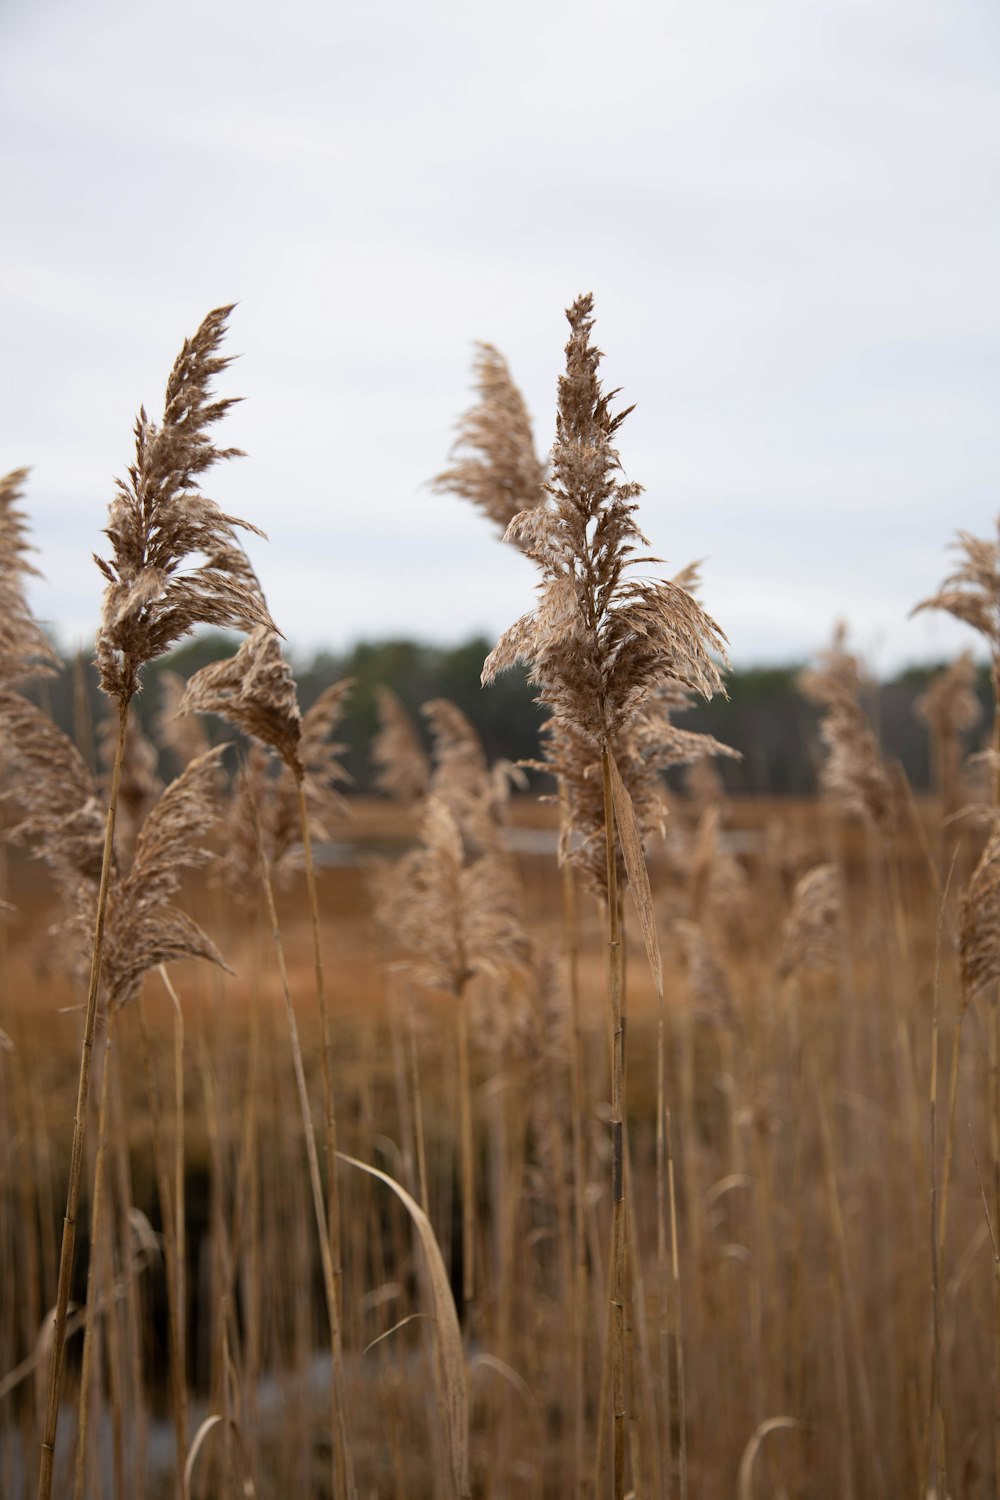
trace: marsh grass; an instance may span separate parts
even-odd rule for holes
[[[320,856],[337,801],[335,729],[343,687],[300,716],[294,681],[233,528],[194,483],[221,456],[206,431],[228,405],[207,399],[227,310],[211,315],[174,367],[162,428],[139,416],[136,461],[113,506],[99,662],[115,709],[105,814],[86,722],[79,750],[22,691],[46,656],[24,608],[23,474],[0,483],[0,595],[13,635],[0,635],[0,722],[10,866],[0,920],[0,1279],[17,1294],[0,1299],[0,1494],[102,1495],[122,1500],[261,1494],[406,1500],[659,1496],[989,1495],[998,1489],[996,1195],[1000,1193],[998,847],[991,813],[940,826],[955,799],[953,732],[970,718],[963,668],[925,710],[939,740],[940,801],[919,803],[883,762],[863,705],[863,675],[840,636],[806,683],[825,711],[822,805],[730,800],[703,766],[682,795],[663,789],[662,769],[721,751],[674,726],[689,693],[719,688],[721,633],[696,601],[696,569],[654,580],[629,571],[642,542],[613,443],[622,420],[600,385],[589,298],[574,304],[551,467],[538,464],[520,400],[496,351],[482,353],[480,412],[463,427],[464,455],[441,481],[508,528],[541,571],[539,607],[502,638],[487,673],[526,656],[553,714],[538,761],[553,777],[559,809],[528,810],[453,704],[428,704],[431,749],[387,696],[376,757],[391,810],[357,800],[337,840],[357,848],[356,864],[326,867]],[[185,769],[166,787],[127,713],[142,666],[205,608],[251,632],[235,659],[170,692],[170,702],[223,713],[253,744],[234,783],[191,719],[165,719],[157,731]],[[963,538],[963,567],[931,603],[993,632],[997,571],[994,545]],[[510,852],[509,826],[547,819],[564,865]],[[90,1054],[105,1051],[97,1109],[89,1097]],[[45,888],[20,846],[43,856],[56,879]],[[396,845],[365,884],[374,843]]]

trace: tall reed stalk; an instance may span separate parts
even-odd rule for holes
[[[197,477],[219,459],[235,456],[236,451],[215,448],[208,429],[226,413],[232,401],[209,402],[210,381],[229,363],[217,355],[230,307],[209,314],[193,338],[185,343],[168,380],[162,425],[156,426],[141,409],[135,428],[135,457],[126,481],[118,481],[106,531],[112,545],[112,560],[96,559],[107,581],[96,655],[103,689],[117,704],[118,727],[97,902],[61,1251],[38,1492],[39,1500],[50,1500],[68,1308],[83,1165],[88,1098],[116,820],[131,701],[138,689],[141,668],[200,624],[246,628],[271,621],[262,600],[244,585],[236,528],[248,525],[223,513],[197,490]]]
[[[634,518],[640,486],[618,480],[621,465],[613,440],[628,411],[613,414],[597,375],[601,354],[591,342],[593,298],[585,295],[567,311],[571,332],[557,402],[557,431],[545,501],[516,515],[505,533],[540,567],[539,605],[506,631],[483,666],[483,683],[522,660],[552,716],[545,761],[566,787],[574,831],[581,837],[581,865],[606,908],[608,928],[608,1001],[612,1048],[612,1231],[608,1289],[611,1349],[613,1500],[624,1500],[626,1467],[625,1350],[625,1298],[628,1232],[624,1190],[625,1040],[619,920],[620,859],[632,886],[654,978],[660,987],[658,946],[636,810],[616,757],[621,756],[638,791],[669,735],[668,711],[682,686],[694,688],[709,697],[723,685],[710,651],[725,653],[725,637],[685,587],[675,582],[638,577],[629,571],[644,538]],[[602,790],[595,808],[595,772]]]

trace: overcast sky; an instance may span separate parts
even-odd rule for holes
[[[943,578],[955,529],[987,533],[1000,506],[1000,10],[989,0],[563,0],[388,0],[370,4],[0,0],[0,470],[32,466],[27,502],[45,576],[31,600],[67,647],[92,639],[102,584],[92,563],[115,477],[128,466],[136,407],[157,411],[173,355],[210,307],[238,300],[227,348],[240,356],[219,389],[246,397],[219,435],[249,454],[210,477],[206,492],[270,534],[250,549],[279,626],[299,650],[403,633],[442,643],[499,631],[532,603],[534,572],[476,513],[424,485],[446,463],[456,418],[469,403],[473,340],[495,342],[527,396],[540,449],[549,448],[569,302],[593,290],[605,380],[637,404],[618,441],[627,477],[646,486],[639,518],[670,571],[704,557],[704,601],[730,637],[736,663],[800,660],[825,642],[838,615],[878,670],[952,653],[970,634],[942,616],[906,616]]]

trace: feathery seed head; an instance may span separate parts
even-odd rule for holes
[[[592,298],[585,295],[567,311],[572,333],[566,349],[566,371],[559,381],[557,428],[546,505],[515,517],[507,532],[539,565],[539,606],[504,633],[483,667],[483,681],[524,660],[554,718],[591,737],[598,750],[628,725],[651,696],[667,681],[683,684],[709,697],[723,688],[712,650],[725,657],[726,637],[686,590],[672,581],[640,578],[628,571],[638,563],[656,561],[635,556],[647,544],[634,518],[640,486],[620,481],[620,460],[612,441],[630,408],[613,415],[610,404],[616,392],[604,393],[597,372],[602,353],[591,344]]]
[[[217,816],[216,789],[219,760],[226,746],[219,746],[190,762],[181,775],[167,787],[146,818],[136,840],[134,856],[128,872],[113,879],[109,898],[102,969],[108,1005],[114,1008],[125,1004],[137,995],[143,974],[158,965],[183,958],[202,958],[226,968],[217,947],[195,921],[174,905],[184,870],[202,866],[213,856],[202,840]]]
[[[44,713],[18,693],[3,688],[0,692],[0,754],[13,779],[9,796],[20,818],[6,836],[20,844],[30,844],[36,854],[48,863],[63,894],[75,893],[81,880],[95,882],[99,879],[103,851],[105,816],[92,775],[75,745]]]
[[[209,738],[200,720],[195,715],[180,711],[180,707],[186,687],[185,681],[176,671],[164,670],[157,675],[161,694],[161,706],[155,720],[157,738],[160,744],[172,751],[183,765],[210,749]]]
[[[637,553],[648,545],[635,519],[640,486],[621,481],[621,463],[613,441],[628,411],[611,412],[615,392],[604,393],[598,374],[601,353],[591,342],[593,300],[585,295],[567,311],[571,334],[558,390],[557,431],[545,504],[514,517],[506,534],[540,567],[539,604],[506,631],[483,666],[484,684],[518,661],[525,661],[551,717],[546,727],[545,767],[559,778],[568,800],[569,826],[564,828],[563,855],[571,857],[596,895],[605,894],[604,811],[599,761],[604,747],[614,755],[644,835],[662,826],[664,811],[661,775],[663,768],[723,749],[705,737],[684,734],[670,723],[670,711],[686,705],[689,690],[708,697],[724,689],[713,651],[726,662],[726,638],[688,590],[697,582],[697,564],[670,580],[635,576],[634,567],[657,561]]]
[[[51,671],[58,665],[58,659],[44,632],[33,617],[25,596],[25,578],[38,575],[38,570],[28,561],[27,554],[33,550],[27,540],[27,524],[20,506],[28,470],[18,469],[0,478],[0,681],[11,682],[32,672]]]
[[[249,635],[233,658],[204,667],[189,680],[178,711],[220,714],[244,733],[275,752],[283,763],[280,775],[270,776],[265,759],[251,753],[250,772],[237,792],[234,812],[237,825],[245,813],[246,796],[253,797],[268,861],[273,868],[281,862],[301,835],[298,799],[301,784],[313,835],[328,838],[327,822],[344,811],[337,785],[348,779],[337,758],[343,747],[328,739],[340,720],[352,683],[348,680],[329,686],[304,715],[300,712],[294,676],[274,632],[260,626]],[[257,866],[256,844],[239,838],[232,857],[237,867],[249,858],[251,869]]]
[[[221,715],[236,727],[273,749],[295,774],[301,774],[300,744],[302,736],[302,721],[292,672],[282,653],[277,636],[271,628],[259,625],[247,637],[233,657],[208,665],[191,676],[178,706],[179,713],[209,713]]]
[[[397,695],[390,689],[380,685],[375,690],[380,726],[372,744],[371,754],[377,769],[375,784],[382,791],[404,804],[418,803],[427,793],[431,775],[430,763],[417,730]]]
[[[807,871],[795,885],[791,908],[783,924],[778,970],[783,977],[834,968],[837,964],[843,943],[841,882],[837,868],[832,864],[819,864]]]
[[[915,606],[911,614],[930,609],[942,609],[975,629],[987,640],[995,658],[1000,653],[1000,518],[998,518],[998,540],[988,540],[959,530],[954,547],[962,556],[959,566],[945,579],[939,592]]]
[[[688,920],[679,920],[673,926],[680,942],[686,971],[695,1005],[695,1014],[701,1019],[732,1027],[736,1018],[736,1010],[729,978],[720,956],[719,945],[712,940],[700,924]]]
[[[238,528],[260,533],[248,523],[225,513],[196,489],[198,477],[216,461],[236,456],[239,450],[216,448],[209,430],[235,402],[209,400],[211,380],[230,363],[217,355],[231,307],[210,312],[192,339],[186,341],[168,379],[162,425],[156,426],[141,409],[135,426],[136,452],[126,480],[118,480],[106,531],[113,548],[111,560],[94,558],[107,580],[96,654],[104,691],[126,704],[139,688],[139,669],[201,624],[250,630],[261,624],[274,628],[262,596],[250,586],[236,534]]]
[[[474,370],[480,400],[459,422],[457,439],[452,451],[456,464],[431,481],[435,491],[453,493],[478,507],[504,532],[518,512],[542,504],[544,497],[545,467],[535,453],[530,420],[524,400],[512,379],[505,360],[492,345],[478,344]]]
[[[1000,979],[1000,829],[991,836],[970,881],[961,903],[959,915],[959,944],[963,995],[966,1003],[983,989]]]
[[[925,690],[915,701],[914,710],[917,716],[944,740],[951,740],[979,723],[983,715],[982,705],[975,692],[976,670],[971,651],[967,650],[944,670],[933,677]]]
[[[821,791],[848,817],[859,817],[884,831],[892,824],[894,813],[892,792],[877,743],[859,699],[867,684],[857,658],[846,650],[846,627],[841,621],[836,628],[832,646],[822,653],[819,668],[801,673],[798,680],[800,692],[826,710],[820,729],[820,737],[828,753],[820,772]]]

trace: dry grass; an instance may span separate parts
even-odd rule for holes
[[[431,756],[389,697],[375,748],[383,800],[342,802],[334,734],[345,685],[300,715],[295,684],[234,528],[194,487],[221,451],[207,433],[229,404],[207,399],[227,310],[210,315],[173,368],[162,427],[139,415],[135,462],[113,503],[98,664],[116,706],[108,815],[87,759],[19,691],[46,655],[24,602],[23,474],[0,481],[0,594],[10,629],[0,640],[0,739],[8,829],[0,912],[0,1494],[195,1500],[238,1495],[455,1500],[600,1496],[990,1496],[1000,1487],[1000,1025],[996,808],[944,823],[958,796],[954,736],[970,717],[965,668],[925,708],[940,740],[941,798],[922,806],[883,761],[862,705],[863,677],[841,637],[804,684],[824,709],[822,801],[731,803],[704,765],[669,795],[661,771],[721,749],[674,727],[688,692],[719,689],[721,634],[696,601],[697,569],[660,582],[632,573],[637,487],[620,483],[613,441],[621,422],[600,386],[587,297],[574,304],[551,469],[535,458],[523,404],[495,350],[480,355],[481,404],[460,429],[460,461],[441,481],[503,523],[541,568],[539,606],[501,639],[489,671],[525,656],[553,713],[544,762],[559,782],[558,808],[520,801],[512,767],[489,765],[469,721],[449,702],[427,704]],[[255,741],[230,775],[192,723],[162,722],[160,736],[187,768],[164,789],[154,747],[128,727],[141,666],[201,617],[239,622],[252,633],[235,658],[168,690],[168,703],[220,714]],[[929,604],[956,613],[996,643],[997,547],[963,536],[964,565]]]
[[[898,851],[907,914],[904,953],[872,897],[873,872],[863,836],[844,840],[845,929],[835,965],[784,978],[782,916],[791,909],[795,876],[817,864],[829,840],[825,817],[816,806],[734,805],[729,830],[752,877],[747,941],[713,944],[730,1000],[714,1007],[666,922],[662,930],[668,979],[667,1068],[677,1189],[681,1308],[668,1307],[670,1369],[679,1311],[684,1315],[689,1487],[693,1495],[731,1495],[752,1434],[773,1417],[796,1418],[755,1450],[754,1493],[874,1494],[877,1458],[888,1493],[913,1492],[924,1471],[930,1407],[930,1245],[926,1135],[936,890],[919,837],[908,829]],[[176,972],[187,1024],[187,1187],[192,1346],[188,1379],[193,1416],[221,1405],[223,1344],[231,1364],[229,1402],[261,1491],[294,1474],[300,1494],[329,1494],[329,1428],[318,1369],[325,1318],[316,1239],[305,1232],[308,1188],[287,1045],[280,1042],[281,986],[251,923],[230,924],[210,890],[197,899],[238,977]],[[559,1239],[569,1178],[553,1174],[552,1141],[538,1106],[559,1101],[525,1060],[515,1072],[487,1031],[472,1031],[472,1095],[478,1178],[475,1224],[479,1278],[470,1373],[472,1493],[562,1495],[574,1465],[566,1330],[573,1311]],[[71,981],[39,972],[49,900],[20,864],[11,884],[28,895],[17,924],[8,925],[3,1024],[16,1050],[4,1054],[4,1268],[24,1297],[3,1303],[3,1369],[30,1354],[52,1290],[50,1254],[66,1160],[78,1020],[56,1008],[77,998]],[[449,1494],[424,1293],[406,1222],[359,1181],[343,1177],[345,1383],[359,1493]],[[343,1150],[403,1181],[411,1081],[398,1009],[388,1001],[356,867],[320,872]],[[974,1165],[957,1132],[942,1269],[942,1395],[950,1463],[970,1494],[990,1493],[990,1258]],[[630,1463],[641,1467],[645,1492],[678,1476],[677,1387],[670,1385],[671,1429],[654,1420],[642,1394],[643,1367],[658,1387],[655,1190],[655,998],[633,938],[628,965],[632,1021],[628,1131],[636,1248],[630,1321],[637,1340],[630,1386]],[[444,995],[418,1003],[415,1038],[427,1161],[429,1213],[461,1306],[460,1149],[449,1003]],[[601,1320],[593,1303],[604,1275],[607,1131],[602,942],[584,908],[581,953],[588,1179],[587,1410],[592,1442],[600,1375]],[[116,1223],[131,1205],[160,1225],[137,1026],[126,1012],[118,1039],[129,1204],[116,1197]],[[128,1395],[151,1418],[166,1412],[162,1273],[155,1264],[140,1273],[146,1390]],[[971,1118],[981,1158],[988,1157],[988,1071],[975,1026],[965,1025],[958,1063],[960,1119]],[[560,887],[547,859],[522,856],[533,938],[541,948],[560,944]],[[3,1401],[5,1494],[30,1493],[16,1475],[37,1421],[29,1382]],[[310,921],[294,891],[280,900],[293,991],[311,993]],[[146,1001],[162,1100],[171,1100],[171,1003],[152,986]],[[413,824],[377,804],[357,810],[350,838],[360,846],[410,838]],[[948,1048],[960,1003],[951,903],[942,968],[942,1043]],[[214,1433],[195,1469],[217,1492],[225,1462],[238,1472],[240,1445]],[[306,1005],[300,1021],[309,1089],[320,1111],[319,1016]],[[664,856],[652,860],[654,892],[664,909],[693,910]],[[913,1044],[917,1097],[910,1097],[898,1046],[897,1004]],[[247,1344],[252,1328],[259,1345],[251,1390]],[[125,1275],[128,1240],[115,1248],[115,1274]],[[123,1300],[105,1314],[124,1321]]]

